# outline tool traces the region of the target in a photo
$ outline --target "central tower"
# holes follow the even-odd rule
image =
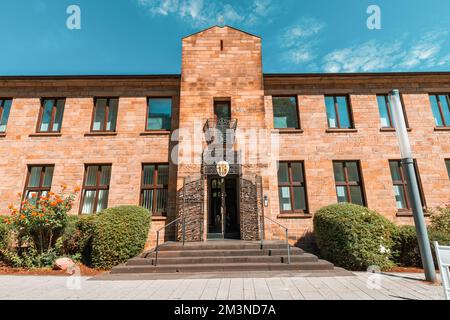
[[[185,217],[192,219],[191,223],[203,219],[204,235],[220,228],[213,226],[214,217],[220,218],[214,212],[226,206],[227,216],[221,220],[223,227],[225,223],[234,224],[235,232],[242,238],[246,238],[248,234],[241,229],[251,221],[244,221],[246,217],[240,192],[243,187],[238,180],[243,175],[260,175],[258,165],[242,165],[239,173],[233,172],[234,177],[220,180],[215,177],[205,177],[202,170],[203,158],[206,146],[203,129],[213,121],[227,119],[233,121],[233,126],[255,131],[266,128],[265,116],[261,46],[261,38],[227,26],[215,26],[184,38],[182,42],[182,62],[179,121],[180,133],[179,138],[177,190],[182,190],[186,183],[196,180],[203,181],[203,187],[199,188],[202,182],[197,182],[190,192],[198,194],[204,193],[203,199],[198,199],[198,205],[193,209],[185,212]],[[228,202],[221,202],[213,197],[221,192],[226,194]],[[240,139],[233,148],[238,151],[241,145],[249,143]],[[254,231],[258,229],[258,223],[253,217],[252,221]],[[200,214],[200,203],[204,203]],[[256,234],[249,238],[256,238]]]

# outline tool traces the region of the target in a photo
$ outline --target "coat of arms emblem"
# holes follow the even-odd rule
[[[228,175],[230,167],[229,163],[226,161],[221,161],[217,163],[216,168],[218,175],[223,178],[224,177],[225,177]]]

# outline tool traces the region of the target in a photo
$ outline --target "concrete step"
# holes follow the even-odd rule
[[[256,249],[260,249],[260,243],[256,241],[210,241],[199,243],[198,242],[192,243],[185,243],[185,245],[179,242],[172,242],[166,243],[160,247],[160,251],[169,251],[204,250],[235,250]],[[263,249],[286,249],[286,243],[282,241],[271,241],[263,244]]]
[[[163,265],[154,266],[148,265],[136,265],[128,266],[124,264],[115,267],[111,270],[111,274],[134,274],[157,273],[170,273],[207,272],[220,272],[243,271],[281,271],[304,270],[333,270],[334,268],[333,264],[323,260],[319,260],[316,262],[295,262],[290,264],[282,263],[232,263],[210,264],[195,264]]]
[[[283,263],[288,261],[287,255],[244,255],[242,256],[196,256],[174,257],[158,257],[158,265],[177,265],[200,264],[245,263]],[[155,265],[155,258],[132,258],[126,264],[127,266],[140,265]],[[305,253],[305,254],[291,256],[291,262],[317,262],[318,258],[314,255]]]
[[[158,256],[159,258],[164,257],[198,257],[215,256],[213,257],[222,256],[260,256],[283,255],[287,255],[287,248],[281,249],[245,249],[209,250],[172,250],[174,251],[167,250],[159,251]],[[291,247],[291,255],[300,255],[304,253],[302,249],[295,247]],[[151,258],[155,256],[155,252],[152,252],[142,255],[147,258]]]

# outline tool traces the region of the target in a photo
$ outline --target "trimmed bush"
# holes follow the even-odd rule
[[[2,221],[0,221],[0,251],[8,247],[9,241],[10,230],[8,225]],[[1,255],[1,251],[0,253]]]
[[[391,234],[394,226],[391,222],[376,212],[364,207],[352,204],[342,203],[325,207],[319,210],[314,217],[314,226],[316,241],[322,257],[340,267],[355,271],[366,270],[369,266],[376,265],[383,269],[388,269],[394,265],[390,260],[392,244]]]
[[[68,223],[62,238],[62,250],[65,255],[69,255],[80,260],[87,265],[91,265],[92,244],[92,240],[94,232],[94,228],[97,216],[95,215],[86,215],[82,216],[69,216]]]
[[[431,220],[430,229],[437,232],[446,234],[450,234],[450,205],[446,205],[448,206],[441,207],[435,208],[437,209],[430,210],[431,215],[430,220]]]
[[[400,226],[395,228],[393,235],[393,239],[394,243],[393,248],[393,257],[396,264],[403,267],[415,267],[422,268],[422,264],[415,227],[413,226]],[[430,227],[428,230],[429,237],[435,264],[437,267],[437,261],[435,255],[435,251],[432,243],[437,240],[440,245],[450,245],[450,234],[442,231],[433,229]]]
[[[404,267],[422,267],[421,258],[417,238],[416,231],[414,226],[397,226],[394,230],[392,237],[394,245],[392,249],[394,262],[398,265]]]
[[[92,242],[92,262],[93,266],[99,269],[108,269],[113,267],[118,264],[123,263],[142,252],[145,244],[150,226],[151,216],[150,212],[142,207],[132,206],[118,206],[120,207],[110,208],[103,211],[99,214],[96,220]]]

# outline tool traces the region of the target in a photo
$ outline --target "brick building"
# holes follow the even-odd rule
[[[412,223],[403,175],[398,163],[400,156],[386,94],[395,87],[400,90],[416,164],[424,206],[432,208],[450,200],[450,73],[316,74],[262,74],[261,38],[232,28],[216,26],[182,39],[182,75],[116,76],[0,77],[0,212],[6,212],[8,204],[16,202],[19,191],[29,197],[34,194],[43,194],[64,184],[83,188],[75,202],[74,214],[93,214],[105,208],[122,204],[141,204],[153,212],[148,245],[153,243],[155,231],[185,213],[188,241],[221,238],[259,239],[262,224],[267,237],[276,237],[280,229],[269,219],[260,219],[262,215],[288,227],[291,241],[305,240],[312,229],[312,216],[320,207],[338,202],[354,202],[376,210],[399,224]],[[229,165],[229,173],[224,179],[218,176],[216,163],[225,159]]]

